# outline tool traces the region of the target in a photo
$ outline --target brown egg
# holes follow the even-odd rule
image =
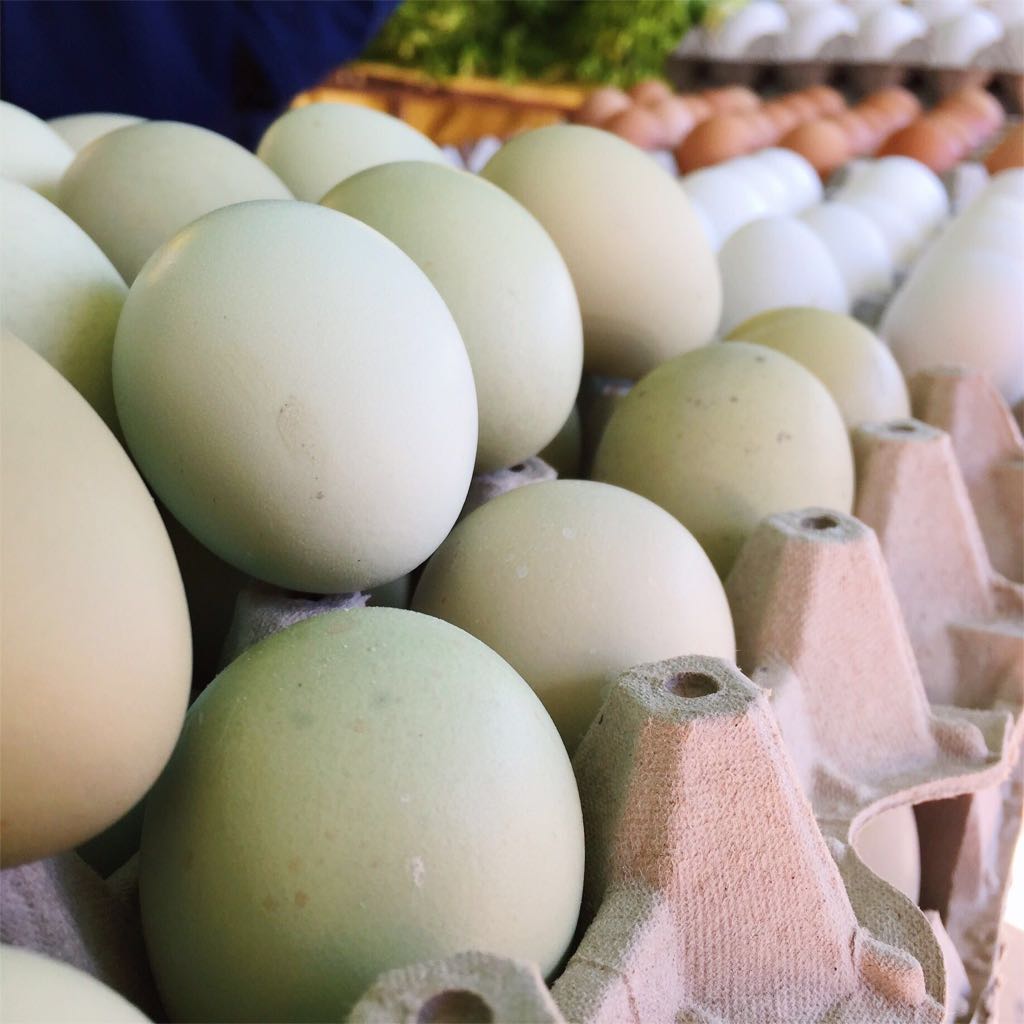
[[[761,112],[772,121],[777,133],[777,138],[786,134],[800,123],[799,117],[795,111],[785,104],[776,102],[763,105]]]
[[[572,120],[577,123],[593,126],[600,126],[616,115],[628,109],[633,105],[630,97],[620,89],[613,87],[603,87],[592,90],[572,116]]]
[[[793,93],[782,98],[779,102],[794,112],[798,119],[798,124],[803,124],[818,117],[819,113],[815,102],[807,97],[799,93]]]
[[[782,139],[780,145],[792,150],[805,157],[814,167],[820,176],[824,179],[849,160],[852,154],[850,140],[846,130],[832,119],[821,119],[797,127]]]
[[[985,165],[990,174],[996,174],[1005,169],[1024,166],[1024,123],[1018,123],[1010,128],[1002,139],[985,160]]]
[[[676,159],[680,172],[685,173],[748,153],[756,144],[756,131],[744,115],[736,114],[720,114],[712,117],[695,127],[676,150]]]
[[[629,94],[636,103],[645,106],[652,106],[666,99],[673,97],[674,93],[668,84],[662,80],[652,78],[640,82],[632,86],[629,90]]]
[[[850,156],[861,156],[872,150],[877,144],[875,134],[868,122],[859,114],[853,111],[849,111],[829,120],[843,131],[848,142]]]
[[[818,85],[802,91],[802,95],[814,102],[819,113],[826,116],[832,116],[842,114],[846,109],[846,103],[843,97],[836,89],[823,85]]]
[[[694,127],[696,122],[688,104],[678,97],[670,97],[650,107],[650,111],[661,121],[665,146],[675,149]]]
[[[667,143],[663,121],[651,110],[640,106],[634,106],[610,118],[601,127],[645,150],[659,149]]]
[[[855,153],[860,154],[870,153],[877,149],[882,143],[895,129],[889,117],[882,111],[877,108],[859,106],[836,119],[840,122],[845,118],[857,125],[853,130],[855,149]]]
[[[715,113],[745,113],[757,110],[761,104],[760,98],[751,90],[742,86],[729,86],[715,89],[705,90],[701,96],[710,103]]]
[[[992,134],[983,117],[979,117],[977,112],[959,103],[945,102],[932,111],[930,117],[944,122],[953,134],[962,141],[965,153],[975,149]]]
[[[979,122],[991,131],[997,130],[1004,124],[1006,117],[1005,110],[999,101],[985,89],[977,87],[968,87],[952,95],[943,105],[948,103],[973,113]]]
[[[774,121],[760,110],[744,115],[750,128],[753,139],[753,148],[757,149],[772,145],[780,138],[783,133],[776,126]]]
[[[872,106],[876,105],[884,109],[903,116],[905,124],[920,114],[922,110],[920,102],[912,92],[900,86],[892,86],[877,91],[865,99],[864,103]]]
[[[942,173],[950,169],[956,164],[963,152],[963,144],[944,119],[926,116],[917,119],[911,124],[890,136],[878,151],[878,156],[898,155],[908,156],[924,164],[937,173]]]
[[[712,106],[707,100],[700,96],[695,94],[689,94],[680,98],[688,107],[697,125],[715,114]]]

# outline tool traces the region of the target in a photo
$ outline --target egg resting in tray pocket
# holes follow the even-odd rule
[[[114,351],[114,390],[120,419],[129,448],[147,479],[177,520],[221,558],[261,580],[302,592],[344,593],[394,580],[426,559],[453,526],[468,489],[476,451],[477,407],[469,359],[452,316],[423,272],[392,243],[365,225],[333,210],[297,202],[255,202],[221,209],[192,224],[153,256],[132,286],[118,327]]]

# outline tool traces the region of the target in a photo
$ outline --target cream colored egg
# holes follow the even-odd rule
[[[0,784],[3,813],[1,837],[3,866],[29,861],[71,848],[116,821],[147,791],[167,761],[179,731],[188,699],[191,664],[189,621],[182,583],[167,534],[147,489],[114,436],[71,386],[25,344],[5,334],[2,352],[2,644],[0,648]]]
[[[122,278],[96,244],[58,208],[27,187],[14,182],[0,181],[0,315],[4,326],[32,347],[74,385],[111,428],[116,424],[111,378],[111,354],[118,318],[128,290]]]
[[[912,276],[889,304],[878,331],[889,344],[907,379],[923,370],[942,365],[961,365],[987,373],[1011,407],[1024,397],[1024,305],[1021,301],[1020,263],[999,253],[981,250],[972,252],[943,250]]]
[[[471,366],[452,316],[423,272],[393,243],[355,219],[323,207],[293,201],[239,204],[210,214],[180,233],[151,260],[130,291],[119,323],[114,352],[114,385],[120,422],[132,454],[160,498],[183,525],[218,556],[260,579],[299,591],[338,593],[359,590],[395,579],[427,559],[453,525],[468,491],[477,445],[477,409]]]
[[[35,952],[3,944],[0,948],[0,1018],[7,1024],[132,1024],[149,1021],[138,1009],[116,992],[83,971]]]
[[[796,218],[779,216],[759,219],[743,227],[729,238],[719,253],[718,259],[724,287],[724,297],[721,330],[726,333],[743,321],[763,311],[788,306],[811,306],[844,313],[848,308],[848,297],[836,264],[822,241],[806,224]]]
[[[863,424],[910,416],[910,403],[906,385],[899,368],[889,349],[868,329],[849,316],[806,307],[768,311],[740,324],[730,333],[729,338],[765,346],[787,355],[811,371],[827,388],[836,402],[848,429]]]
[[[48,122],[51,128],[67,142],[76,153],[96,139],[120,128],[140,123],[143,119],[133,115],[114,113],[83,113],[52,119]]]
[[[0,99],[0,177],[20,182],[51,200],[55,200],[59,181],[74,157],[74,150],[45,122],[19,107]]]
[[[285,182],[297,198],[312,202],[319,202],[330,189],[355,173],[377,165],[398,161],[425,161],[443,164],[447,162],[443,153],[432,141],[402,120],[372,109],[344,103],[327,102],[309,105],[289,110],[270,125],[257,147],[257,156]]]
[[[250,200],[291,198],[289,190],[267,167],[238,144],[205,128],[174,122],[145,122],[107,134],[78,154],[60,184],[59,205],[96,241],[129,285],[155,250],[191,221],[221,207]]]
[[[583,319],[586,369],[592,373],[635,379],[666,360],[711,340],[721,311],[721,282],[713,254],[698,218],[681,187],[643,152],[607,132],[582,126],[558,125],[527,132],[512,139],[488,163],[482,174],[508,192],[534,214],[555,241],[568,265],[579,300]]]
[[[810,372],[789,357],[758,345],[737,342],[710,345],[675,359],[647,376],[621,401],[603,434],[595,459],[593,478],[628,488],[662,506],[687,527],[708,554],[721,576],[726,575],[747,537],[764,516],[814,505],[849,513],[853,500],[854,472],[849,437],[839,409],[824,385]]]
[[[512,465],[534,455],[555,437],[573,407],[581,376],[583,345],[579,306],[565,262],[542,226],[506,193],[481,178],[440,165],[420,162],[397,162],[368,169],[345,180],[326,195],[322,204],[357,218],[397,244],[425,272],[449,308],[468,351],[477,393],[479,428],[476,470],[483,473]]]
[[[140,862],[140,897],[145,940],[159,991],[172,1019],[212,1021],[340,1021],[377,975],[384,970],[473,949],[531,961],[546,975],[557,967],[574,935],[582,890],[584,847],[580,803],[571,765],[551,720],[532,691],[507,663],[472,636],[437,619],[407,611],[374,608],[339,611],[305,620],[252,647],[221,674],[194,704],[172,762],[148,800]]]
[[[735,646],[731,616],[722,586],[705,552],[678,521],[646,499],[617,487],[589,481],[549,481],[517,489],[481,506],[458,525],[426,567],[415,593],[413,607],[466,629],[500,654],[527,680],[547,708],[570,752],[575,749],[598,711],[612,681],[628,667],[684,654],[703,654],[734,660]]]
[[[805,211],[800,219],[811,228],[827,248],[838,269],[851,303],[869,296],[884,295],[892,287],[894,268],[890,250],[884,236],[872,220],[855,208],[838,201],[817,205]]]
[[[872,818],[858,830],[853,843],[854,849],[864,864],[873,872],[916,903],[919,899],[921,869],[919,839],[913,807],[901,806],[884,811]]]

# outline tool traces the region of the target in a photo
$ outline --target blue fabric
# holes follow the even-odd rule
[[[354,0],[289,2],[241,0],[101,0],[5,0],[0,7],[0,96],[45,119],[78,112],[103,111],[127,113],[153,119],[180,120],[205,126],[253,147],[268,122],[277,115],[295,93],[316,83],[331,69],[360,55],[400,0]]]

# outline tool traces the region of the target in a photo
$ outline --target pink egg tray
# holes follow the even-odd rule
[[[352,1011],[350,1021],[634,1024],[871,1024],[960,1021],[981,1024],[1014,1022],[1012,985],[1024,978],[1024,965],[1004,956],[1000,925],[1024,800],[1024,443],[1014,418],[983,376],[939,369],[911,382],[916,419],[860,428],[853,434],[859,486],[854,516],[814,508],[768,517],[751,536],[726,583],[736,629],[739,665],[692,655],[632,669],[621,675],[574,757],[587,835],[587,871],[578,942],[549,987],[533,966],[474,951],[385,973]],[[162,1020],[148,971],[138,921],[134,861],[103,881],[73,853],[2,873],[1,938],[82,966]],[[860,830],[879,814],[912,805],[920,841],[920,906],[865,867],[854,847]],[[255,585],[242,592],[225,654],[229,655],[299,618],[361,601],[360,596],[314,601]],[[532,460],[477,484],[471,505],[552,473]]]

